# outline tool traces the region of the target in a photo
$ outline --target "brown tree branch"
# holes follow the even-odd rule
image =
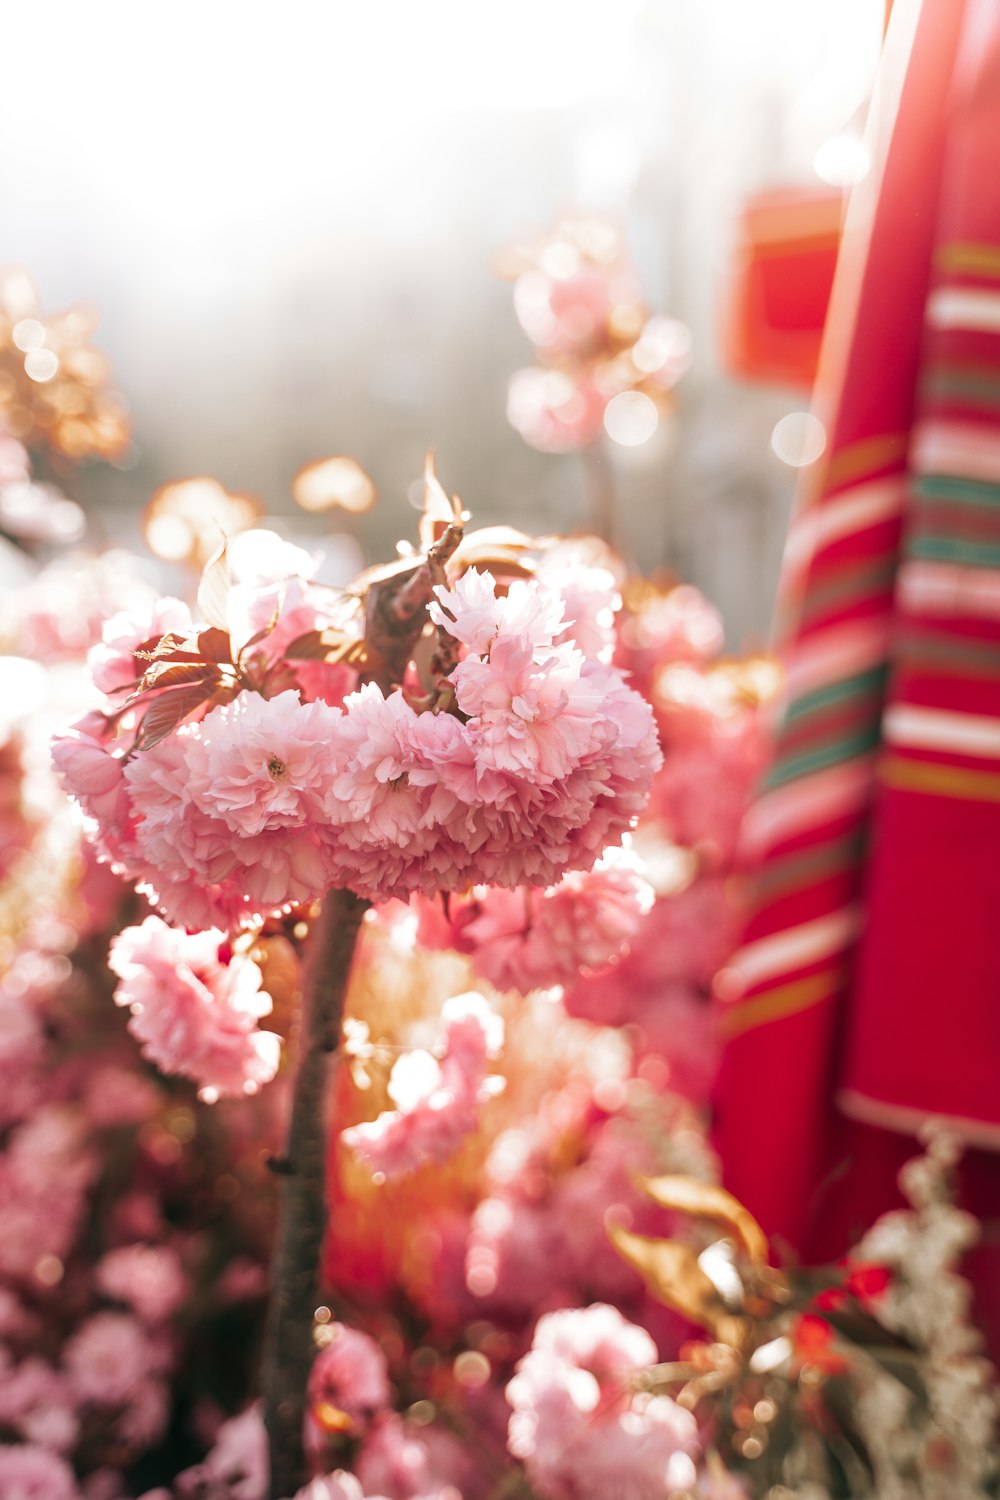
[[[344,1002],[361,921],[368,904],[348,890],[328,892],[311,938],[286,1152],[282,1160],[283,1193],[277,1244],[274,1257],[263,1372],[264,1419],[270,1445],[270,1500],[289,1500],[306,1481],[303,1436],[307,1383],[314,1352],[312,1329],[318,1297],[318,1270],[327,1220],[326,1173],[330,1089],[340,1038]]]

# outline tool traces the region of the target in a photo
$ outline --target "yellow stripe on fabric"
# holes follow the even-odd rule
[[[898,755],[884,758],[877,770],[877,776],[881,783],[892,789],[988,803],[1000,803],[1000,774],[967,769],[941,762],[908,760]]]
[[[839,910],[752,941],[734,955],[726,968],[731,982],[739,982],[745,990],[771,978],[779,977],[843,951],[856,937],[859,924],[857,910],[851,905]]]
[[[821,569],[823,560],[816,558],[825,541],[833,540],[840,520],[836,513],[841,491],[872,481],[903,477],[909,442],[908,432],[875,435],[844,447],[810,468],[798,493],[789,531],[778,598],[775,607],[775,640],[779,643],[788,640],[797,625],[814,562]],[[901,511],[902,495],[889,497],[886,518]],[[827,530],[827,514],[831,515],[834,535],[823,535]],[[880,494],[879,501],[885,501],[887,496]],[[880,486],[873,483],[872,490],[879,490]],[[853,517],[849,531],[855,529]]]
[[[904,475],[897,473],[873,480],[866,478],[841,490],[806,509],[795,519],[786,550],[785,566],[799,568],[812,561],[815,556],[837,542],[901,516],[904,504]]]
[[[970,242],[939,245],[934,254],[934,263],[943,272],[977,274],[1000,279],[1000,245]]]
[[[842,975],[839,967],[784,984],[723,1011],[719,1023],[721,1034],[728,1039],[763,1025],[803,1011],[816,1005],[832,996],[841,985]]]
[[[855,482],[867,475],[875,476],[876,472],[892,465],[900,465],[907,451],[908,433],[894,433],[874,436],[844,448],[830,457],[824,475],[825,485],[829,488]]]

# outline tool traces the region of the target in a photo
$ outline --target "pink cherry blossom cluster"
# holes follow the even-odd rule
[[[678,1491],[689,1491],[696,1483],[699,1436],[695,1417],[666,1396],[637,1393],[629,1378],[656,1361],[656,1347],[646,1330],[627,1322],[613,1306],[596,1303],[586,1308],[554,1312],[538,1320],[530,1352],[521,1360],[506,1392],[512,1409],[509,1438],[510,1450],[524,1461],[531,1482],[546,1500],[587,1500],[594,1495],[626,1495],[635,1500],[666,1500]]]
[[[116,549],[96,555],[84,553],[60,555],[29,579],[22,588],[5,590],[0,602],[0,641],[4,649],[51,665],[58,662],[76,661],[100,641],[106,621],[118,611],[141,612],[154,608],[155,592],[143,578],[135,557]]]
[[[147,1116],[154,1101],[142,1080],[112,1061],[116,1044],[104,1038],[96,1053],[61,1056],[59,1045],[21,1058],[32,1085],[7,1100],[8,1127],[0,1152],[0,1209],[5,1229],[0,1241],[0,1428],[23,1444],[16,1450],[0,1449],[0,1493],[16,1494],[25,1474],[77,1497],[67,1457],[87,1450],[98,1433],[125,1452],[141,1451],[160,1441],[172,1400],[167,1381],[175,1362],[174,1342],[166,1327],[188,1295],[189,1284],[178,1253],[169,1243],[138,1242],[130,1235],[163,1232],[156,1214],[140,1207],[133,1183],[114,1206],[96,1239],[113,1245],[91,1263],[81,1251],[94,1192],[100,1187],[108,1158],[106,1130],[121,1135]],[[7,999],[31,1008],[49,1034],[80,1043],[59,1007],[63,970],[23,951],[6,978]]]
[[[361,1433],[367,1430],[375,1416],[390,1407],[391,1399],[387,1360],[380,1346],[362,1330],[335,1322],[322,1325],[319,1331],[323,1342],[311,1369],[308,1388],[309,1418],[313,1428],[313,1444],[318,1446],[322,1435],[331,1431]]]
[[[620,958],[641,929],[642,920],[653,904],[654,892],[642,873],[641,863],[628,848],[609,848],[591,870],[570,872],[549,889],[517,892],[494,888],[449,901],[447,920],[441,921],[435,908],[422,904],[419,934],[422,943],[451,947],[470,956],[475,970],[499,990],[528,990],[572,983],[578,975],[599,972]]]
[[[8,431],[3,416],[0,416],[0,535],[12,538],[20,545],[30,550],[42,545],[65,545],[78,540],[86,527],[83,509],[53,484],[40,482],[33,478],[29,449]]]
[[[441,1038],[435,1053],[421,1048],[406,1052],[395,1061],[388,1083],[388,1095],[397,1108],[382,1112],[375,1120],[353,1126],[343,1132],[343,1141],[384,1178],[411,1171],[424,1163],[447,1160],[476,1128],[480,1106],[503,1089],[503,1078],[487,1073],[487,1063],[501,1052],[504,1034],[503,1020],[477,992],[447,999],[441,1010]]]
[[[272,1010],[271,997],[261,989],[261,971],[248,955],[232,953],[224,933],[215,929],[191,934],[167,926],[159,917],[149,915],[140,926],[126,928],[112,941],[108,964],[119,979],[114,998],[117,1004],[130,1011],[129,1029],[145,1053],[163,1072],[193,1078],[206,1099],[252,1093],[274,1076],[280,1059],[280,1038],[256,1024]]]
[[[608,404],[617,394],[637,390],[662,401],[685,369],[690,355],[690,334],[683,325],[664,317],[650,317],[643,303],[637,271],[628,259],[622,236],[613,224],[599,219],[565,219],[533,246],[513,248],[506,257],[506,271],[514,280],[514,312],[535,350],[537,365],[517,372],[510,381],[507,412],[511,424],[529,444],[545,452],[567,452],[594,444],[600,437]]]
[[[549,885],[565,870],[590,868],[607,845],[619,841],[640,813],[660,759],[651,711],[618,670],[555,638],[568,629],[561,597],[538,580],[516,580],[502,596],[491,574],[470,569],[449,590],[439,585],[430,616],[467,649],[447,679],[457,712],[418,712],[400,689],[386,694],[371,682],[334,707],[322,700],[306,703],[292,687],[269,697],[247,690],[136,754],[124,755],[111,717],[91,713],[54,746],[55,763],[92,824],[104,854],[133,879],[170,918],[192,928],[228,928],[344,885],[371,899],[462,889],[473,883]],[[104,681],[127,676],[137,628],[116,626],[99,662]]]
[[[465,1252],[464,1275],[472,1306],[481,1313],[524,1320],[544,1309],[577,1302],[595,1296],[625,1302],[637,1294],[635,1275],[616,1255],[606,1233],[611,1222],[639,1223],[640,1204],[631,1178],[641,1163],[653,1160],[639,1130],[627,1119],[580,1121],[578,1155],[572,1171],[560,1172],[551,1157],[561,1142],[547,1139],[547,1129],[510,1130],[497,1138],[484,1169],[484,1193],[472,1215]]]
[[[46,1097],[10,1133],[0,1157],[0,1199],[4,1212],[4,1228],[0,1240],[0,1276],[30,1280],[43,1256],[49,1255],[62,1262],[70,1251],[99,1165],[87,1139],[86,1121],[69,1103]]]
[[[484,1487],[473,1478],[481,1466],[460,1440],[441,1426],[405,1422],[391,1407],[385,1360],[376,1342],[363,1332],[340,1324],[329,1325],[330,1347],[341,1341],[336,1377],[331,1379],[331,1367],[321,1351],[313,1368],[317,1411],[329,1407],[326,1419],[331,1426],[329,1456],[322,1461],[319,1450],[314,1454],[318,1470],[312,1479],[287,1500],[464,1500],[485,1500]],[[259,1408],[252,1406],[220,1426],[213,1447],[202,1462],[179,1475],[172,1488],[147,1493],[146,1500],[265,1500],[268,1482],[266,1437]],[[334,1431],[338,1416],[349,1418],[358,1407],[353,1378],[361,1380],[363,1395],[369,1399],[360,1422]],[[353,1473],[339,1466],[336,1453],[345,1458],[344,1442],[353,1450]],[[68,1495],[77,1500],[75,1488]]]
[[[561,539],[540,553],[536,567],[536,575],[546,587],[555,592],[563,602],[563,629],[555,638],[558,644],[570,641],[586,656],[604,662],[612,661],[617,641],[617,616],[622,606],[620,587],[624,571],[617,557],[595,538]]]

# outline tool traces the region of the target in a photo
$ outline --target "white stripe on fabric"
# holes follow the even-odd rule
[[[893,518],[903,512],[904,482],[900,475],[886,479],[870,481],[823,501],[803,512],[798,522],[793,524],[786,550],[784,566],[798,571],[828,546],[846,536],[855,535]]]
[[[1000,569],[913,559],[905,562],[899,569],[896,596],[898,606],[908,614],[915,615],[985,618],[1000,618]]]
[[[741,838],[747,858],[760,859],[789,839],[807,829],[817,830],[859,810],[871,793],[874,783],[875,756],[871,753],[846,763],[814,772],[764,794],[750,807],[745,818]]]
[[[737,952],[727,966],[727,977],[738,979],[745,991],[762,982],[804,967],[843,949],[855,938],[859,927],[859,911],[852,906],[754,941]]]
[[[928,299],[926,307],[926,321],[935,328],[948,329],[964,329],[991,332],[1000,332],[1000,293],[970,288],[944,287],[936,290]]]
[[[919,474],[971,479],[1000,484],[1000,436],[995,431],[976,424],[938,421],[925,423],[916,430],[911,448],[912,469]]]
[[[889,743],[899,746],[950,751],[971,756],[991,759],[1000,758],[1000,718],[951,711],[904,703],[895,703],[886,711],[883,722],[883,737]]]
[[[882,617],[868,620],[846,622],[802,638],[789,650],[786,671],[787,692],[791,696],[798,696],[847,679],[885,660],[889,641],[889,621]]]

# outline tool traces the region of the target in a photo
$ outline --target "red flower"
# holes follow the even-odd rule
[[[891,1282],[891,1273],[887,1267],[876,1264],[860,1264],[854,1266],[845,1284],[845,1289],[864,1305],[883,1293]]]
[[[800,1365],[810,1365],[829,1375],[844,1373],[848,1368],[848,1361],[833,1347],[834,1333],[830,1326],[823,1318],[810,1314],[803,1314],[797,1319],[791,1334]]]

